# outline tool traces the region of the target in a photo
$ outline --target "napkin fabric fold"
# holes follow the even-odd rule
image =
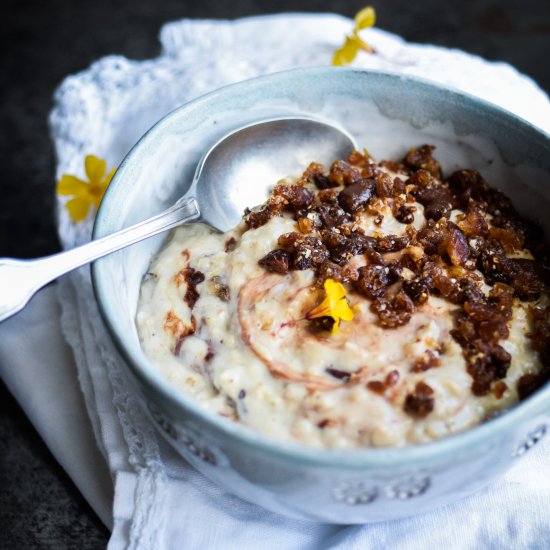
[[[100,518],[110,528],[112,524],[112,512],[113,486],[104,456],[98,448],[98,440],[91,428],[90,421],[84,402],[84,396],[76,372],[74,357],[61,331],[60,320],[61,313],[55,285],[50,285],[35,296],[27,307],[18,315],[4,322],[0,328],[0,375],[54,455]]]
[[[121,361],[99,316],[87,269],[81,269],[59,282],[62,331],[74,354],[77,377],[83,397],[79,415],[85,410],[95,440],[114,483],[111,548],[279,548],[421,548],[438,545],[454,548],[544,548],[550,537],[550,522],[546,512],[550,505],[550,441],[543,440],[501,480],[479,494],[426,515],[390,522],[353,527],[316,524],[290,519],[258,508],[223,491],[199,474],[160,439],[139,406],[126,377]],[[288,68],[330,64],[333,53],[353,27],[350,20],[332,15],[285,14],[232,21],[180,21],[168,24],[161,31],[162,54],[155,59],[138,63],[116,55],[99,60],[86,71],[67,78],[56,92],[56,104],[51,116],[51,128],[58,159],[57,176],[67,173],[81,175],[84,156],[91,153],[106,159],[110,167],[118,165],[133,144],[157,119],[182,103],[228,83]],[[397,36],[372,28],[363,37],[376,48],[376,56],[361,52],[353,65],[425,77],[491,100],[549,131],[550,127],[550,101],[534,82],[504,63],[491,63],[460,51],[406,43]],[[90,239],[92,216],[80,224],[72,223],[60,200],[58,212],[59,234],[66,249]],[[87,475],[84,462],[79,473],[72,456],[72,436],[84,419],[80,417],[67,428],[55,454],[76,480]],[[32,395],[9,384],[28,412],[34,409],[23,402],[34,399],[38,413],[29,416],[46,439],[56,440],[47,424],[38,420],[49,399],[39,389]],[[13,354],[26,360],[23,350],[0,334],[0,366],[13,361]],[[70,359],[61,344],[41,361],[69,365]],[[58,382],[60,391],[75,382],[74,372],[64,366]],[[109,516],[104,503],[109,490],[106,486],[95,504],[101,517]],[[29,384],[33,369],[29,370],[19,385]],[[41,305],[55,316],[55,305],[47,303]],[[47,380],[46,368],[38,369],[40,379]],[[106,475],[96,480],[103,487]]]

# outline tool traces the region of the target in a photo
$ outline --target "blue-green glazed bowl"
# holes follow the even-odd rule
[[[268,509],[294,517],[321,522],[361,523],[385,520],[421,513],[473,493],[499,476],[546,433],[550,414],[550,389],[549,385],[511,410],[471,430],[432,443],[398,448],[380,448],[348,451],[322,450],[276,441],[202,409],[192,398],[178,392],[160,375],[141,350],[134,320],[140,284],[151,258],[161,245],[164,237],[155,237],[96,262],[93,267],[93,280],[102,315],[127,364],[128,374],[135,380],[142,403],[159,430],[178,451],[204,475],[231,492]],[[369,71],[327,67],[295,70],[267,76],[225,87],[182,106],[158,122],[127,155],[112,181],[97,216],[94,235],[96,239],[160,212],[185,192],[201,154],[229,130],[258,119],[287,114],[313,115],[334,121],[349,131],[376,158],[401,158],[410,146],[428,143],[437,145],[437,154],[446,174],[460,167],[477,168],[489,182],[511,196],[520,212],[543,225],[548,239],[550,228],[550,136],[510,113],[474,97],[415,78]]]

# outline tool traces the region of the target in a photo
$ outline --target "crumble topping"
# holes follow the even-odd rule
[[[493,388],[498,394],[504,390],[502,386],[493,384],[505,378],[512,358],[499,342],[508,338],[514,300],[535,301],[546,289],[548,275],[540,259],[542,238],[536,228],[520,217],[507,197],[489,186],[476,170],[458,170],[444,180],[439,162],[433,157],[434,145],[424,145],[410,150],[401,163],[375,163],[368,155],[355,152],[347,159],[335,161],[326,175],[318,164],[312,164],[295,184],[278,184],[265,205],[244,217],[249,228],[267,223],[271,217],[287,211],[299,222],[303,219],[312,220],[306,231],[283,234],[278,239],[279,246],[258,261],[269,272],[284,274],[292,270],[313,269],[318,285],[328,278],[350,284],[353,290],[368,299],[380,327],[392,329],[406,324],[432,293],[460,307],[453,312],[455,326],[450,333],[461,347],[472,382],[472,392],[478,396],[486,395]],[[366,236],[358,222],[362,213],[380,206],[386,200],[396,220],[406,225],[406,235]],[[426,416],[433,408],[433,391],[421,381],[413,393],[408,395],[404,405],[405,411],[416,416]],[[521,397],[528,395],[549,378],[548,367],[543,373],[526,375],[517,382]],[[425,358],[419,358],[412,369],[418,372],[439,366],[440,360],[428,349]],[[535,306],[532,312],[538,337],[549,328],[545,315]],[[422,204],[426,224],[418,230],[412,226],[417,203]],[[363,255],[368,264],[353,269],[354,257]],[[513,258],[508,255],[522,250],[530,257]],[[544,333],[544,350],[548,349],[549,335]]]

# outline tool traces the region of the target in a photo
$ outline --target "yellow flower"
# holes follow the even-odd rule
[[[107,165],[105,161],[93,155],[89,155],[85,157],[85,171],[88,181],[84,181],[73,175],[64,174],[57,184],[57,193],[60,195],[69,195],[73,197],[65,203],[65,207],[69,213],[74,222],[79,222],[85,219],[92,204],[97,209],[108,186],[117,168],[114,168],[107,174]]]
[[[375,9],[371,6],[367,6],[358,12],[355,16],[354,21],[356,26],[356,30],[362,30],[375,25],[376,21],[376,14]]]
[[[339,325],[340,320],[349,321],[353,319],[353,312],[346,299],[346,292],[342,284],[329,278],[325,280],[324,287],[326,294],[325,299],[317,306],[307,313],[306,318],[309,320],[320,317],[332,317],[334,321],[332,328],[332,333],[338,333]]]
[[[333,65],[340,66],[351,63],[355,58],[360,49],[374,54],[375,49],[362,40],[359,35],[359,31],[374,26],[376,19],[376,14],[373,7],[367,6],[358,12],[354,18],[355,26],[351,35],[346,37],[344,44],[340,48],[335,51],[332,62]]]

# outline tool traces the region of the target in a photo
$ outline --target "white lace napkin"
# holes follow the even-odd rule
[[[427,515],[388,523],[349,527],[313,524],[289,519],[267,512],[228,494],[205,479],[160,440],[138,406],[120,366],[120,360],[99,317],[86,268],[61,281],[62,327],[76,357],[78,376],[95,436],[115,481],[114,520],[110,548],[278,548],[418,548],[442,546],[467,548],[496,547],[543,547],[550,538],[550,523],[546,512],[550,507],[549,441],[543,441],[502,480],[480,494]],[[140,63],[116,55],[102,59],[83,72],[67,78],[59,88],[50,124],[58,158],[57,174],[81,174],[85,154],[96,154],[115,167],[140,135],[164,114],[188,100],[231,82],[292,67],[329,64],[333,53],[352,27],[350,20],[336,16],[287,14],[231,21],[179,21],[166,25],[161,31],[162,56]],[[534,83],[506,64],[491,63],[459,51],[406,43],[398,37],[375,29],[365,32],[365,39],[377,49],[377,55],[360,54],[354,65],[417,75],[449,84],[499,104],[550,131],[550,102]],[[58,212],[59,232],[65,249],[89,240],[92,219],[76,225],[71,222],[60,200]]]

